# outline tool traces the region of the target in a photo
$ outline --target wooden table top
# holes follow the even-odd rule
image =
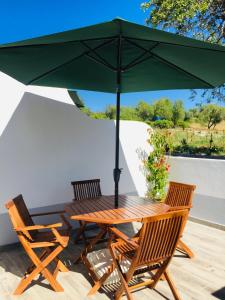
[[[131,196],[119,195],[119,207],[117,208],[114,207],[114,196],[102,196],[97,198],[91,199],[77,200],[71,203],[66,204],[65,209],[66,212],[72,220],[79,220],[89,222],[105,224],[117,224],[137,221],[141,221],[142,218],[164,213],[168,211],[170,207],[163,203],[154,203],[148,200],[138,197]]]

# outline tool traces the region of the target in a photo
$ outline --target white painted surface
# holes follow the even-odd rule
[[[112,194],[114,187],[112,173],[114,167],[115,137],[115,121],[99,120],[92,120],[82,113],[74,106],[66,90],[52,88],[26,87],[6,75],[0,73],[1,92],[0,111],[0,245],[8,244],[17,240],[15,235],[12,231],[4,205],[6,200],[22,193],[29,208],[34,209],[51,205],[53,207],[71,200],[73,196],[70,181],[75,180],[93,178],[101,178],[102,194]],[[196,184],[197,188],[191,215],[195,217],[217,223],[225,224],[225,160],[214,160],[183,158],[170,158],[171,168],[170,180]],[[147,125],[139,122],[122,121],[120,136],[120,166],[123,170],[120,183],[120,193],[137,194],[144,197],[146,190],[146,186],[142,163],[143,153],[151,151],[147,141]]]
[[[31,86],[26,86],[14,79],[4,73],[0,72],[0,88],[1,86],[0,93],[1,98],[0,107],[0,135],[1,135],[6,126],[25,92],[27,91],[38,95],[46,97],[66,103],[73,103],[66,90],[62,89],[45,87]]]
[[[73,105],[67,104],[70,100],[63,97],[65,91],[55,91],[56,89],[42,89],[37,87],[33,93],[25,93],[18,83],[11,88],[11,93],[6,94],[9,89],[5,89],[4,99],[0,103],[0,111],[7,109],[7,105],[11,100],[14,104],[8,112],[7,118],[3,118],[4,130],[0,137],[0,245],[11,243],[17,240],[11,228],[4,204],[8,199],[22,193],[29,209],[48,206],[71,201],[73,197],[72,188],[70,184],[72,180],[95,178],[101,178],[102,194],[113,194],[114,188],[112,173],[114,166],[115,140],[115,122],[106,120],[93,120],[82,113]],[[141,169],[142,163],[139,155],[138,148],[150,151],[147,142],[147,125],[139,122],[123,121],[121,127],[120,166],[123,170],[120,183],[120,193],[145,195],[145,179]],[[59,95],[63,102],[53,101],[59,99]],[[41,98],[40,94],[46,96]]]
[[[196,185],[196,190],[193,203],[193,207],[191,211],[191,216],[212,222],[221,224],[225,225],[225,160],[205,159],[193,158],[175,157],[170,158],[171,169],[170,178],[171,180],[185,183],[194,184]]]

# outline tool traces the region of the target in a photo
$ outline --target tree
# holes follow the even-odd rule
[[[174,32],[183,35],[214,43],[225,44],[225,0],[200,0],[196,1],[192,0],[149,0],[142,3],[142,9],[149,12],[149,16],[146,21],[148,25],[152,27]],[[225,90],[224,85],[215,89],[205,90],[202,95],[208,101],[215,99],[225,101]],[[192,90],[192,98],[196,98],[197,94]]]
[[[133,107],[122,106],[121,108],[120,115],[120,119],[123,120],[141,120],[138,117],[136,109]]]
[[[120,119],[123,120],[139,120],[138,116],[137,115],[136,109],[133,107],[131,107],[121,106],[120,111]],[[106,118],[111,119],[116,119],[116,106],[114,105],[110,105],[106,107],[105,114]]]
[[[199,39],[211,42],[220,43],[225,43],[225,0],[201,0],[197,1],[189,0],[151,0],[143,3],[141,7],[145,10],[149,9],[150,15],[146,22],[154,27],[158,27],[164,30],[171,30],[172,27],[175,32],[183,35],[194,36]]]
[[[172,120],[173,112],[173,105],[171,101],[168,99],[165,98],[158,100],[154,102],[153,106],[154,114],[154,115],[155,120],[158,116],[161,119]]]
[[[213,104],[210,104],[203,106],[201,111],[200,114],[200,118],[203,122],[207,124],[208,129],[215,128],[215,126],[223,120],[224,116],[224,109],[221,107],[217,105]]]
[[[199,109],[197,108],[192,108],[186,113],[189,114],[189,119],[197,119],[199,116]]]
[[[179,125],[178,124],[178,122],[183,121],[185,116],[185,112],[183,104],[184,103],[180,100],[176,100],[178,101],[175,101],[173,106],[172,113],[172,120],[175,126]]]
[[[110,105],[106,107],[105,114],[107,118],[112,119],[116,119],[116,107],[114,105]]]
[[[154,113],[153,108],[154,107],[150,105],[144,101],[140,101],[137,105],[136,108],[137,116],[143,121],[151,121],[153,117]]]

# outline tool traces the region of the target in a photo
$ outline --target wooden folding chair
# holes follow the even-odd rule
[[[172,258],[182,231],[182,228],[187,215],[187,210],[180,210],[148,218],[144,218],[142,227],[139,236],[134,238],[130,238],[114,227],[109,228],[110,234],[109,249],[94,251],[88,254],[84,261],[94,282],[93,288],[89,291],[89,295],[93,294],[103,285],[109,289],[111,284],[113,286],[117,285],[117,289],[115,295],[116,300],[120,299],[123,293],[126,293],[128,299],[134,299],[130,291],[146,286],[150,288],[154,288],[162,276],[164,276],[176,300],[181,299],[169,274],[167,268]]]
[[[170,181],[169,183],[169,187],[165,201],[166,204],[170,205],[170,211],[180,210],[187,209],[189,212],[192,207],[192,201],[194,192],[197,186],[193,185],[186,184]],[[192,258],[194,257],[194,254],[188,246],[180,239],[178,245],[177,249],[186,255],[187,257]],[[185,221],[184,226],[184,228],[186,223]],[[187,218],[188,220],[188,216],[187,214]]]
[[[8,211],[9,215],[14,228],[23,247],[32,262],[32,264],[27,270],[18,286],[14,292],[14,295],[20,295],[36,277],[37,275],[41,274],[47,279],[54,291],[59,292],[64,290],[56,279],[58,271],[64,272],[68,271],[67,267],[62,263],[58,257],[59,253],[62,252],[67,245],[69,240],[69,235],[71,228],[70,224],[63,215],[63,211],[57,212],[49,212],[30,215],[22,196],[22,194],[5,204]],[[33,221],[32,217],[46,215],[57,214],[60,213],[63,221],[67,228],[64,230],[59,230],[56,228],[62,227],[63,223],[59,223],[47,225],[35,225]],[[56,265],[52,274],[47,268],[52,261],[56,264]],[[36,249],[42,249],[42,251],[37,252]],[[38,252],[41,254],[38,256]]]
[[[102,196],[100,184],[100,179],[89,179],[91,180],[75,181],[71,182],[72,187],[73,185],[74,197],[73,201],[81,201],[84,199],[94,199],[94,198]],[[96,226],[92,226],[94,225],[86,222],[80,221],[79,222],[80,226],[79,228],[74,242],[76,243],[81,237],[81,235],[85,243],[88,239],[86,236],[85,231],[88,231],[96,228]]]

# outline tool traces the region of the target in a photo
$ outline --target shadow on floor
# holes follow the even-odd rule
[[[19,243],[7,246],[4,250],[0,251],[0,269],[4,269],[4,272],[8,272],[15,275],[20,278],[22,278],[27,269],[31,264],[31,262],[28,256],[22,247]],[[72,235],[69,245],[59,256],[62,261],[67,267],[70,271],[81,274],[86,280],[92,284],[92,280],[88,274],[86,267],[82,263],[74,264],[75,258],[79,256],[81,250],[83,249],[84,245],[82,241],[75,245],[73,241],[76,234],[76,230]],[[124,224],[119,226],[121,231],[125,232],[128,235],[133,236],[137,232],[132,224]],[[43,282],[44,278],[40,275],[37,279],[32,282],[28,289],[35,285],[39,285],[44,288],[51,289],[47,282]],[[106,243],[100,243],[95,246],[94,250],[97,250],[108,247]],[[96,235],[98,231],[98,228],[87,233],[87,235]],[[109,299],[113,299],[113,295],[112,292],[108,292],[107,295]],[[54,263],[48,267],[51,272],[55,267]],[[107,291],[98,291],[104,293]]]
[[[212,293],[213,296],[221,300],[224,300],[225,298],[225,287],[222,288]]]

